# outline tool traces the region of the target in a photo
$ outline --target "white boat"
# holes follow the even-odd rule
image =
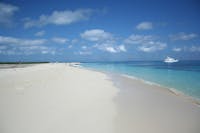
[[[81,63],[79,62],[71,62],[73,63],[69,63],[69,65],[75,67],[79,67]]]
[[[178,60],[167,56],[167,58],[163,61],[166,63],[174,63],[180,61]]]

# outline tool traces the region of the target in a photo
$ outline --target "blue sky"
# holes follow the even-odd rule
[[[167,55],[182,60],[200,60],[200,0],[141,0],[122,0],[124,1],[114,0],[84,1],[70,0],[43,0],[39,1],[33,0],[4,0],[0,2],[0,61],[116,61],[139,60],[163,60]]]

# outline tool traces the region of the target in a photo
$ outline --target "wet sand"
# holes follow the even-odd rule
[[[199,105],[193,102],[185,97],[181,95],[176,95],[169,90],[160,86],[147,84],[140,80],[117,75],[112,76],[113,82],[115,82],[115,86],[121,89],[120,90],[117,97],[115,99],[117,106],[118,114],[115,121],[116,126],[115,133],[120,133],[122,132],[131,133],[135,132],[140,133],[200,133],[200,127],[199,125],[200,121],[200,109]]]

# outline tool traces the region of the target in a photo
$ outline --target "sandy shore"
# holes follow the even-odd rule
[[[140,133],[200,133],[200,127],[199,125],[200,121],[200,109],[199,105],[193,102],[182,95],[176,95],[167,89],[160,86],[153,85],[147,84],[137,79],[132,79],[128,77],[112,75],[113,82],[115,82],[115,86],[121,88],[118,95],[116,99],[118,114],[116,118],[115,124],[116,128],[115,133],[120,133],[122,132],[131,133],[135,132]]]
[[[112,78],[102,73],[74,67],[64,64],[40,64],[24,68],[8,69],[1,69],[0,72],[0,132],[3,133],[135,133],[200,133],[200,107],[188,100],[181,97],[177,96],[166,90],[157,86],[145,84],[137,80],[118,76],[111,76]]]
[[[64,64],[42,64],[29,67],[13,69],[0,69],[0,133],[113,133],[113,119],[116,114],[116,110],[114,102],[111,100],[117,95],[117,89],[113,86],[112,82],[108,80],[106,75],[98,72],[94,72],[71,67]]]

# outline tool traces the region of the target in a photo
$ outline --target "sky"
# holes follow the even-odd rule
[[[39,0],[0,0],[0,62],[25,61],[52,61],[50,62],[60,61],[64,62],[69,61],[79,61],[83,62],[98,61],[121,61],[144,60],[163,60],[168,56],[181,60],[200,60],[200,0],[112,0]]]

